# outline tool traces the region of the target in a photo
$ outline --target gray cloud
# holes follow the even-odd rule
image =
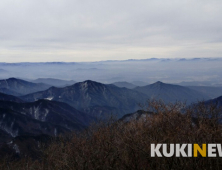
[[[140,0],[136,1],[128,0],[96,0],[92,1],[88,0],[31,0],[20,0],[16,1],[8,0],[0,0],[0,61],[9,62],[32,61],[89,61],[115,59],[142,58],[157,57],[221,57],[222,48],[222,22],[220,21],[222,17],[222,1],[218,0],[197,0],[193,1],[189,0]]]

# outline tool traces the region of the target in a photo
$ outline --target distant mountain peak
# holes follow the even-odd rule
[[[99,83],[99,84],[101,83],[91,80],[86,80],[81,83]]]
[[[7,79],[9,80],[19,80],[17,78],[13,77],[9,78]]]
[[[89,80],[85,80],[87,81],[79,82],[79,84],[81,84],[83,86],[88,87],[86,86],[97,85],[101,85],[103,84],[95,81]]]
[[[165,84],[163,82],[159,81],[158,81],[154,84]]]
[[[51,86],[49,89],[49,90],[52,89],[57,89],[59,87]]]
[[[3,79],[4,81],[8,81],[15,82],[15,81],[20,82],[24,82],[22,81],[26,82],[24,80],[13,77],[7,79]]]
[[[149,96],[151,96],[151,98],[157,99],[161,99],[165,102],[167,103],[169,102],[173,102],[177,101],[186,102],[188,103],[195,102],[198,100],[208,99],[208,97],[203,94],[199,92],[186,87],[181,86],[177,85],[164,83],[160,81],[150,85],[135,88],[136,91],[141,92]]]
[[[85,80],[87,81],[81,82],[79,83],[79,87],[83,90],[87,90],[98,89],[96,90],[103,88],[101,89],[106,89],[106,86],[103,84],[95,81],[89,80]]]
[[[82,83],[82,87],[85,88],[89,87],[87,86],[89,85],[93,82],[90,81],[86,81]]]
[[[153,83],[153,85],[158,85],[158,86],[166,84],[160,81],[155,82],[157,83]]]

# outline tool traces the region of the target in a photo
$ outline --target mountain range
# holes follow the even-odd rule
[[[30,147],[33,152],[41,140],[67,133],[71,131],[80,131],[88,127],[91,123],[96,121],[101,118],[108,118],[111,114],[114,115],[122,121],[127,122],[134,119],[138,120],[146,116],[152,114],[140,110],[139,104],[144,104],[149,99],[160,99],[167,103],[179,101],[186,101],[188,104],[199,101],[206,100],[206,104],[213,102],[222,105],[222,96],[220,92],[221,88],[209,87],[187,87],[159,82],[144,86],[139,87],[127,82],[117,82],[113,84],[104,84],[90,80],[76,83],[72,81],[69,82],[74,84],[63,87],[56,87],[45,83],[52,82],[67,83],[67,81],[52,79],[38,79],[38,81],[43,81],[44,83],[35,83],[14,78],[10,78],[5,80],[0,80],[0,154],[8,151],[18,153],[29,152]],[[208,100],[214,98],[216,99],[210,100]]]
[[[121,116],[127,113],[135,111],[139,108],[138,103],[144,103],[149,97],[139,92],[125,88],[120,88],[113,85],[107,85],[93,81],[89,80],[82,82],[74,84],[74,85],[61,88],[52,87],[44,91],[34,93],[26,95],[21,97],[24,101],[31,102],[36,101],[40,99],[45,99],[63,102],[68,104],[79,110],[84,110],[90,112],[96,108],[97,111],[102,114],[106,114],[108,110],[108,114],[113,111],[117,116]],[[111,111],[106,108],[114,108]]]

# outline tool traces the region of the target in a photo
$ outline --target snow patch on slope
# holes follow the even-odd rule
[[[49,97],[44,99],[49,100],[50,100],[50,101],[55,97]]]
[[[13,130],[14,122],[15,121],[12,122],[10,126],[6,126],[8,125],[2,121],[4,120],[0,120],[0,129],[11,135],[13,137],[19,136],[18,135],[18,130]]]

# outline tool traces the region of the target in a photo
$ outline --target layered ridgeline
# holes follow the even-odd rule
[[[64,102],[70,105],[79,110],[85,111],[86,113],[97,114],[93,116],[98,116],[108,114],[108,115],[113,114],[117,114],[117,116],[122,116],[122,115],[136,111],[139,107],[138,103],[144,103],[149,97],[146,95],[136,91],[125,88],[120,88],[113,85],[108,85],[88,80],[83,82],[77,83],[71,86],[60,88],[52,87],[47,90],[26,95],[21,97],[24,100],[30,102],[36,101],[40,99],[45,99],[57,101]]]
[[[185,102],[188,104],[199,101],[210,99],[210,97],[199,92],[195,90],[185,87],[177,85],[168,84],[158,81],[156,83],[141,87],[137,87],[132,90],[134,90],[145,94],[149,96],[150,96],[151,99],[160,99],[164,101],[165,103],[174,102],[178,101]]]
[[[62,87],[75,84],[76,82],[73,80],[63,80],[51,78],[38,78],[38,79],[31,81],[34,83],[42,83],[47,84],[51,86],[60,87]]]
[[[18,97],[16,97],[12,95],[8,95],[0,92],[0,101],[8,101],[21,103],[24,101]]]
[[[52,86],[41,83],[33,83],[19,79],[14,78],[10,78],[8,79],[0,80],[0,92],[7,94],[13,95],[16,96],[25,95],[31,93],[48,89],[48,88]]]
[[[122,82],[117,82],[111,83],[114,85],[118,87],[125,87],[129,89],[133,89],[133,88],[137,87],[137,86],[131,83],[124,81]]]

